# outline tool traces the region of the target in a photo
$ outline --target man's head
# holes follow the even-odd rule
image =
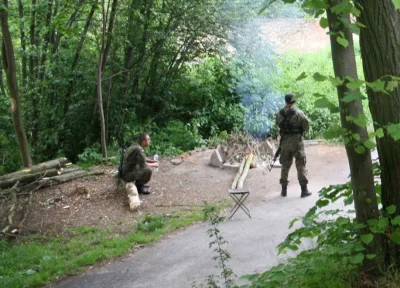
[[[295,96],[294,94],[289,94],[285,95],[285,102],[288,106],[292,106],[296,103]]]
[[[150,137],[147,133],[143,133],[139,135],[138,140],[139,145],[143,147],[144,148],[149,146],[151,141],[150,138]]]

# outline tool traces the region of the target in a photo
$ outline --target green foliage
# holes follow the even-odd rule
[[[297,105],[299,109],[303,110],[310,120],[310,130],[306,137],[311,138],[323,138],[328,130],[331,135],[335,131],[340,131],[341,124],[340,123],[336,85],[341,83],[342,80],[325,75],[333,75],[332,61],[331,52],[327,49],[311,53],[287,52],[278,60],[278,66],[282,72],[281,77],[277,79],[275,88],[280,91],[289,91],[298,95],[298,101]],[[356,41],[355,46],[358,72],[362,80],[363,74],[358,43]],[[347,102],[359,99],[366,100],[364,94],[359,93],[357,94],[349,94],[342,100]],[[368,101],[363,101],[365,119],[369,124],[371,121],[371,116],[369,112]],[[356,89],[363,85],[364,81],[357,81],[357,87],[351,87],[351,89]],[[340,136],[340,133],[334,133],[335,137]],[[324,71],[325,76],[319,72]],[[349,84],[354,86],[354,81]],[[314,77],[307,77],[312,74]]]
[[[185,211],[171,212],[172,216],[147,216],[140,220],[136,228],[132,227],[133,232],[126,235],[122,235],[112,228],[89,227],[83,226],[65,231],[62,235],[48,238],[41,238],[32,236],[17,239],[13,242],[0,241],[0,287],[8,288],[21,287],[36,287],[45,285],[55,279],[81,272],[87,265],[92,265],[98,261],[105,260],[125,254],[138,244],[147,244],[155,241],[167,233],[203,220],[204,216],[202,209],[197,209],[189,212]],[[223,204],[217,204],[216,213],[227,205]]]
[[[102,154],[99,153],[100,149],[100,147],[99,145],[95,145],[95,147],[89,148],[85,148],[84,152],[78,155],[78,158],[80,162],[84,162],[89,163],[92,165],[100,164],[102,162],[103,158]]]
[[[139,224],[138,222],[137,231],[140,232],[149,233],[154,232],[159,229],[163,228],[164,224],[163,217],[159,216],[157,216],[147,215]]]
[[[167,123],[165,127],[155,130],[151,135],[152,143],[149,149],[149,154],[155,154],[156,152],[161,155],[167,156],[171,156],[183,153],[183,152],[191,150],[196,147],[202,147],[205,143],[201,136],[198,132],[197,128],[192,126],[183,124],[182,122],[176,121],[172,121]]]

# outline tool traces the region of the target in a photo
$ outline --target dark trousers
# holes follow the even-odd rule
[[[152,169],[150,168],[139,168],[141,169],[136,169],[130,172],[126,173],[123,174],[122,179],[125,182],[132,182],[136,181],[137,184],[145,184],[149,182],[151,178],[152,174]]]

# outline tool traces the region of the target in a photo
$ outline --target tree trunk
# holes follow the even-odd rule
[[[97,1],[98,0],[94,1],[85,24],[83,31],[82,31],[79,43],[75,52],[75,54],[71,67],[71,73],[70,77],[72,78],[73,77],[73,73],[78,63],[79,57],[88,31],[93,18],[94,13],[97,7]],[[73,90],[74,85],[74,81],[71,79],[69,81],[66,93],[64,100],[64,109],[63,111],[65,116],[68,111],[70,100],[71,94]]]
[[[104,5],[104,0],[103,1],[102,9],[103,11],[102,36],[98,67],[97,72],[97,77],[96,75],[97,81],[96,89],[97,97],[97,104],[99,111],[100,120],[101,136],[101,145],[103,157],[107,160],[107,151],[105,133],[105,122],[103,106],[102,91],[102,77],[103,59],[107,58],[104,57],[105,49],[105,45],[106,23],[106,15]]]
[[[400,76],[400,10],[395,10],[392,0],[369,1],[363,0],[356,1],[362,5],[363,9],[359,19],[367,28],[361,28],[360,39],[360,44],[363,62],[364,73],[366,81],[373,82],[386,75]],[[380,165],[381,166],[382,200],[383,210],[394,204],[397,208],[394,216],[400,215],[400,141],[396,141],[387,133],[384,137],[376,139]],[[375,92],[369,88],[367,90],[371,114],[375,125],[375,129],[385,126],[391,123],[396,124],[400,122],[400,87],[396,87],[391,93],[391,97],[380,92]],[[393,259],[398,264],[400,264],[400,253],[397,246],[393,253],[388,252],[387,256]]]
[[[351,175],[351,180],[357,220],[360,223],[367,223],[368,220],[379,217],[378,207],[376,193],[374,185],[374,179],[371,155],[369,148],[362,155],[355,151],[356,140],[351,135],[359,134],[361,143],[368,139],[368,133],[366,127],[361,127],[345,119],[349,116],[356,118],[364,114],[361,99],[347,103],[341,101],[347,93],[351,93],[360,92],[348,89],[345,83],[337,87],[337,89],[342,127],[348,131],[345,137],[345,144]],[[349,14],[337,15],[327,8],[327,13],[330,31],[332,58],[335,76],[343,79],[347,76],[358,79],[353,40],[352,34],[342,23],[338,18],[344,18],[350,21]],[[382,255],[382,243],[380,237],[375,237],[371,247],[371,253],[378,255]],[[339,31],[343,31],[346,39],[349,43],[348,47],[346,48],[339,44],[336,39]],[[365,268],[376,267],[382,267],[381,263],[383,259],[378,256],[373,263],[369,262]],[[342,2],[342,0],[333,0],[330,7],[334,7]],[[363,233],[370,233],[367,228]]]
[[[23,165],[28,168],[32,163],[27,139],[21,116],[21,109],[16,72],[16,67],[14,49],[9,29],[8,18],[8,0],[2,0],[7,9],[0,9],[0,22],[2,33],[2,53],[4,70],[5,70],[7,78],[7,82],[11,99],[11,111],[19,148],[22,159]]]
[[[34,56],[38,48],[36,44],[36,18],[37,0],[32,0],[32,7],[30,27],[30,47],[31,51],[29,59],[29,68],[30,86],[29,84],[31,101],[32,101],[33,113],[31,120],[32,126],[32,138],[31,143],[33,147],[37,145],[39,132],[38,129],[39,105],[38,101],[38,97],[35,83],[37,76],[37,56]]]
[[[21,47],[23,51],[22,54],[22,88],[26,88],[27,68],[26,46],[26,40],[24,28],[24,9],[23,5],[22,0],[18,0],[18,4],[20,23],[20,29]]]
[[[9,179],[17,177],[24,175],[41,172],[54,168],[59,169],[65,164],[68,162],[67,158],[58,158],[60,159],[56,159],[45,162],[32,166],[27,169],[21,170],[8,174],[1,176],[0,177],[0,181],[4,181],[7,179]]]
[[[370,1],[358,0],[364,9],[360,17],[360,21],[368,27],[361,29],[360,41],[365,77],[367,82],[372,82],[386,75],[400,76],[400,10],[396,10],[391,0]],[[383,138],[377,139],[377,145],[382,173],[381,177],[382,183],[382,199],[383,209],[391,205],[397,205],[396,215],[400,215],[400,141],[396,141],[389,135],[385,135]],[[397,87],[389,96],[376,92],[371,89],[367,89],[372,117],[377,124],[376,128],[393,123],[400,123],[400,87]]]

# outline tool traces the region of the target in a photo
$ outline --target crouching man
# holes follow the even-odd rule
[[[151,141],[149,134],[144,133],[139,136],[137,145],[136,143],[133,144],[125,151],[124,156],[122,168],[122,180],[126,183],[131,182],[135,182],[139,194],[150,194],[148,182],[150,181],[152,174],[152,168],[159,167],[159,162],[147,158],[144,152],[144,148],[148,147]]]

